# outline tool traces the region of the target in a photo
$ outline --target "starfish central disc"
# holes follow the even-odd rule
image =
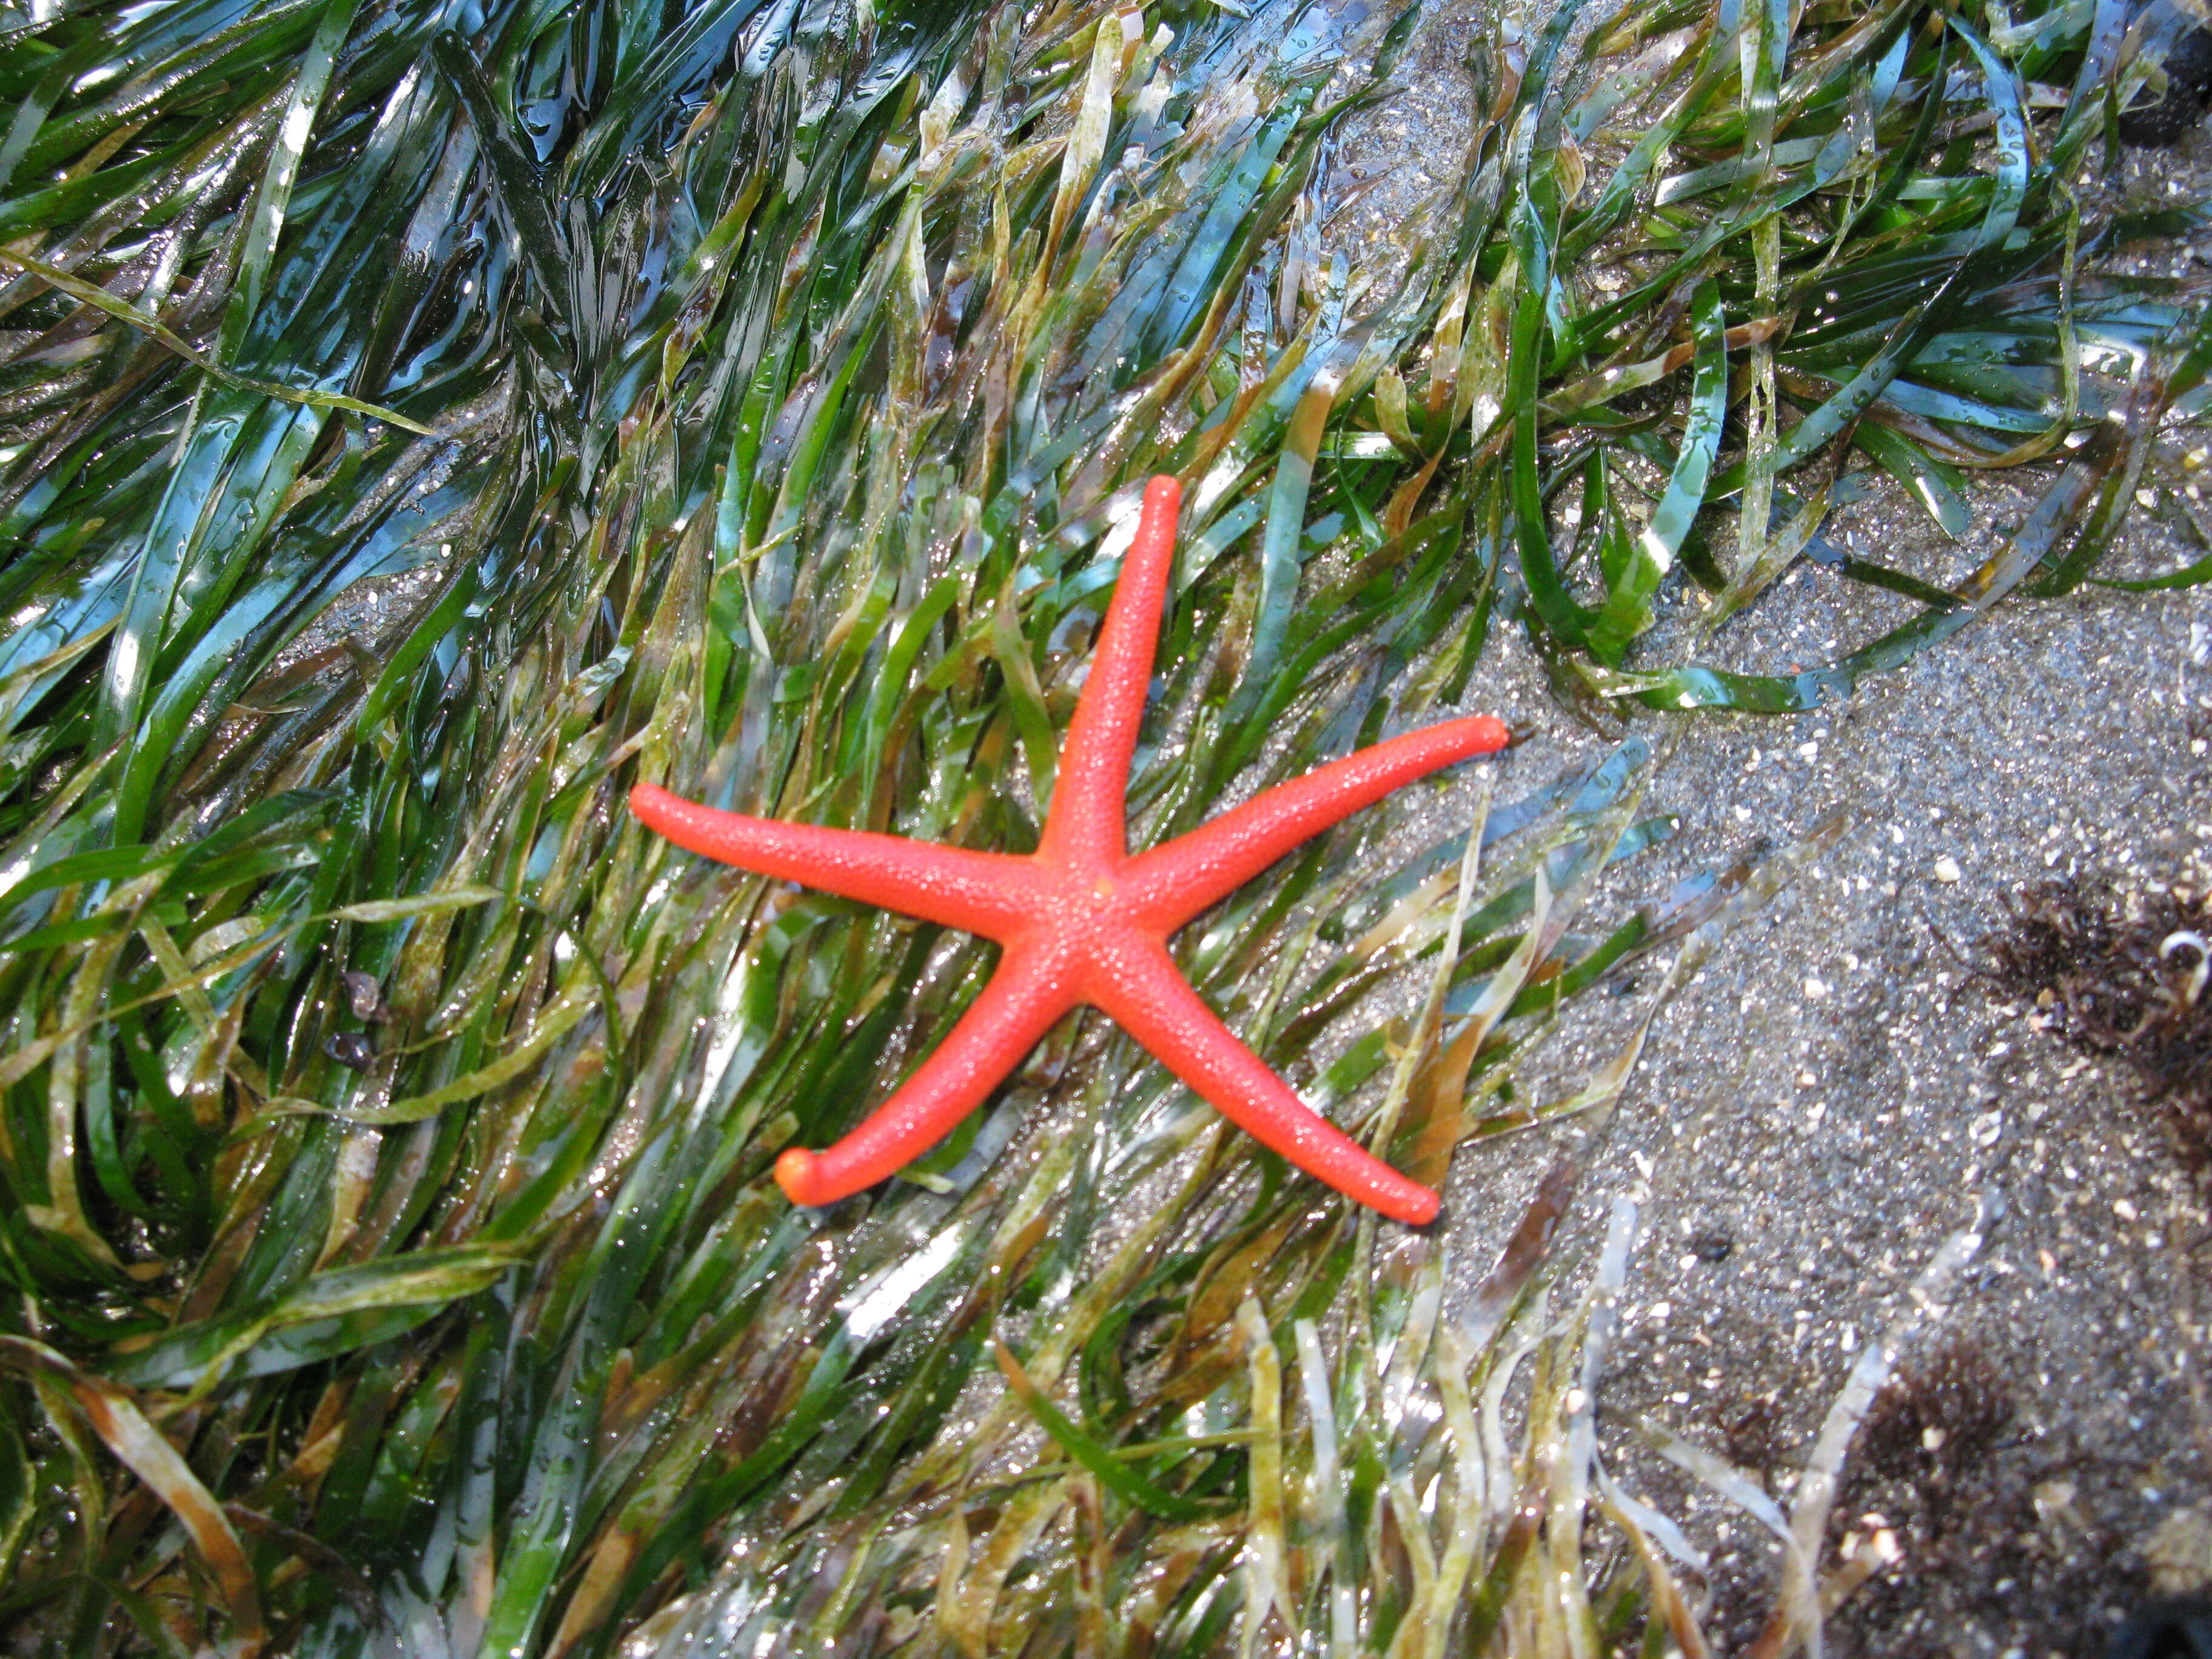
[[[1179,486],[1163,476],[1152,479],[1070,729],[1039,848],[1033,855],[1000,854],[719,811],[642,783],[631,792],[630,809],[643,823],[687,849],[738,867],[988,937],[1004,947],[995,974],[951,1033],[882,1107],[828,1150],[786,1150],[775,1176],[794,1203],[825,1205],[878,1183],[927,1151],[988,1097],[1066,1012],[1085,1004],[1104,1011],[1204,1100],[1295,1165],[1358,1201],[1409,1224],[1426,1224],[1440,1207],[1437,1194],[1382,1163],[1312,1110],[1212,1012],[1182,975],[1167,949],[1172,933],[1305,841],[1404,784],[1452,763],[1501,750],[1510,734],[1491,716],[1449,720],[1357,752],[1267,792],[1178,839],[1135,856],[1127,851],[1125,799],[1172,562]]]

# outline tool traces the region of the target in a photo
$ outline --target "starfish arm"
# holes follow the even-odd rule
[[[860,1126],[823,1152],[788,1148],[778,1158],[775,1177],[793,1203],[809,1206],[830,1204],[886,1179],[941,1140],[1018,1066],[1075,1000],[1045,962],[1010,951],[994,975],[942,1042],[891,1097]]]
[[[1503,722],[1487,715],[1446,722],[1406,734],[1341,758],[1273,789],[1132,861],[1127,876],[1133,908],[1152,924],[1173,930],[1215,903],[1319,832],[1416,779],[1446,766],[1504,748],[1510,735]]]
[[[891,836],[794,823],[729,812],[696,804],[649,784],[639,784],[629,795],[630,810],[646,825],[687,849],[726,864],[996,939],[1004,939],[1026,915],[1020,878],[1024,860],[915,842]]]
[[[1126,555],[1062,752],[1041,848],[1048,856],[1073,854],[1117,862],[1126,854],[1125,802],[1129,770],[1141,725],[1172,563],[1180,490],[1176,479],[1161,475],[1147,483],[1138,534]]]
[[[1297,1167],[1349,1197],[1409,1225],[1425,1225],[1440,1208],[1439,1196],[1375,1158],[1309,1107],[1213,1014],[1182,976],[1163,947],[1129,957],[1116,966],[1115,982],[1094,993],[1106,1012],[1194,1091],[1239,1127]]]

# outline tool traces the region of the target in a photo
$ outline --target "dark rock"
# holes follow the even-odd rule
[[[2128,60],[2132,64],[2150,58],[2148,74],[2118,116],[2118,131],[2123,142],[2141,146],[2172,144],[2200,120],[2212,95],[2212,21],[2184,0],[2152,0],[2130,29]]]
[[[2197,1597],[2154,1602],[2135,1615],[2117,1631],[2111,1650],[2111,1659],[2212,1659],[2212,1602]]]

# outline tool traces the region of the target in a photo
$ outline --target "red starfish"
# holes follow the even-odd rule
[[[1173,477],[1156,477],[1147,485],[1139,532],[1127,556],[1074,715],[1039,848],[1030,856],[1006,855],[730,813],[691,803],[647,783],[633,789],[630,810],[648,826],[690,850],[733,866],[984,936],[1004,947],[996,973],[948,1036],[882,1107],[828,1151],[785,1150],[775,1175],[794,1203],[823,1206],[882,1182],[936,1143],[992,1092],[1067,1011],[1085,1003],[1107,1012],[1203,1099],[1295,1165],[1387,1216],[1419,1226],[1435,1218],[1439,1197],[1376,1159],[1311,1109],[1214,1015],[1182,976],[1167,950],[1169,936],[1306,840],[1403,784],[1451,763],[1500,750],[1510,734],[1494,717],[1462,718],[1390,739],[1271,790],[1172,842],[1133,856],[1127,851],[1124,794],[1146,696],[1172,559],[1180,489]]]

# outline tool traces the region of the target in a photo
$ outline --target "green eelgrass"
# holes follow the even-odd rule
[[[1117,1037],[1078,1024],[912,1178],[819,1218],[793,1213],[765,1178],[775,1152],[851,1125],[975,993],[981,946],[675,855],[621,812],[636,777],[754,810],[1000,848],[1028,844],[1139,478],[1174,469],[1194,486],[1135,820],[1153,838],[1199,822],[1232,782],[1282,776],[1465,696],[1497,623],[1524,628],[1581,711],[1805,708],[1960,630],[2013,589],[2063,592],[2098,569],[2166,411],[2202,386],[2212,333],[2186,296],[2099,264],[2137,224],[2086,218],[2072,185],[2104,139],[2118,4],[1997,9],[1709,0],[1495,16],[1476,52],[1480,111],[1449,187],[1374,270],[1328,252],[1329,147],[1397,74],[1418,10],[1358,22],[1317,6],[711,0],[697,6],[185,2],[142,8],[46,6],[0,27],[0,994],[5,996],[0,1512],[9,1620],[52,1651],[600,1653],[659,1607],[667,1639],[860,1654],[908,1637],[947,1652],[1559,1651],[1697,1643],[1655,1518],[1595,1474],[1582,1319],[1541,1316],[1568,1163],[1465,1322],[1439,1322],[1442,1250],[1389,1238],[1216,1124]],[[1354,824],[1239,895],[1185,942],[1193,976],[1277,1065],[1425,1177],[1469,1138],[1612,1110],[1635,1052],[1551,1107],[1515,1098],[1511,1068],[1562,1002],[1633,956],[1680,945],[1656,1000],[1790,860],[1579,928],[1599,872],[1667,833],[1635,805],[1680,714],[1633,722],[1613,758],[1382,870]],[[1825,550],[1819,520],[1870,465],[1959,530],[1964,469],[2060,459],[2038,512],[1957,591]],[[1921,610],[1830,665],[1780,676],[1708,666],[1717,629],[1807,550]],[[1368,991],[1412,967],[1433,986],[1420,1020],[1317,1048]],[[1538,1361],[1518,1462],[1496,1437],[1516,1356]],[[1795,1555],[1771,1645],[1802,1635],[1811,1564]],[[1660,659],[1645,635],[1686,605],[1685,573],[1713,599]],[[1593,1503],[1628,1553],[1583,1557]]]

